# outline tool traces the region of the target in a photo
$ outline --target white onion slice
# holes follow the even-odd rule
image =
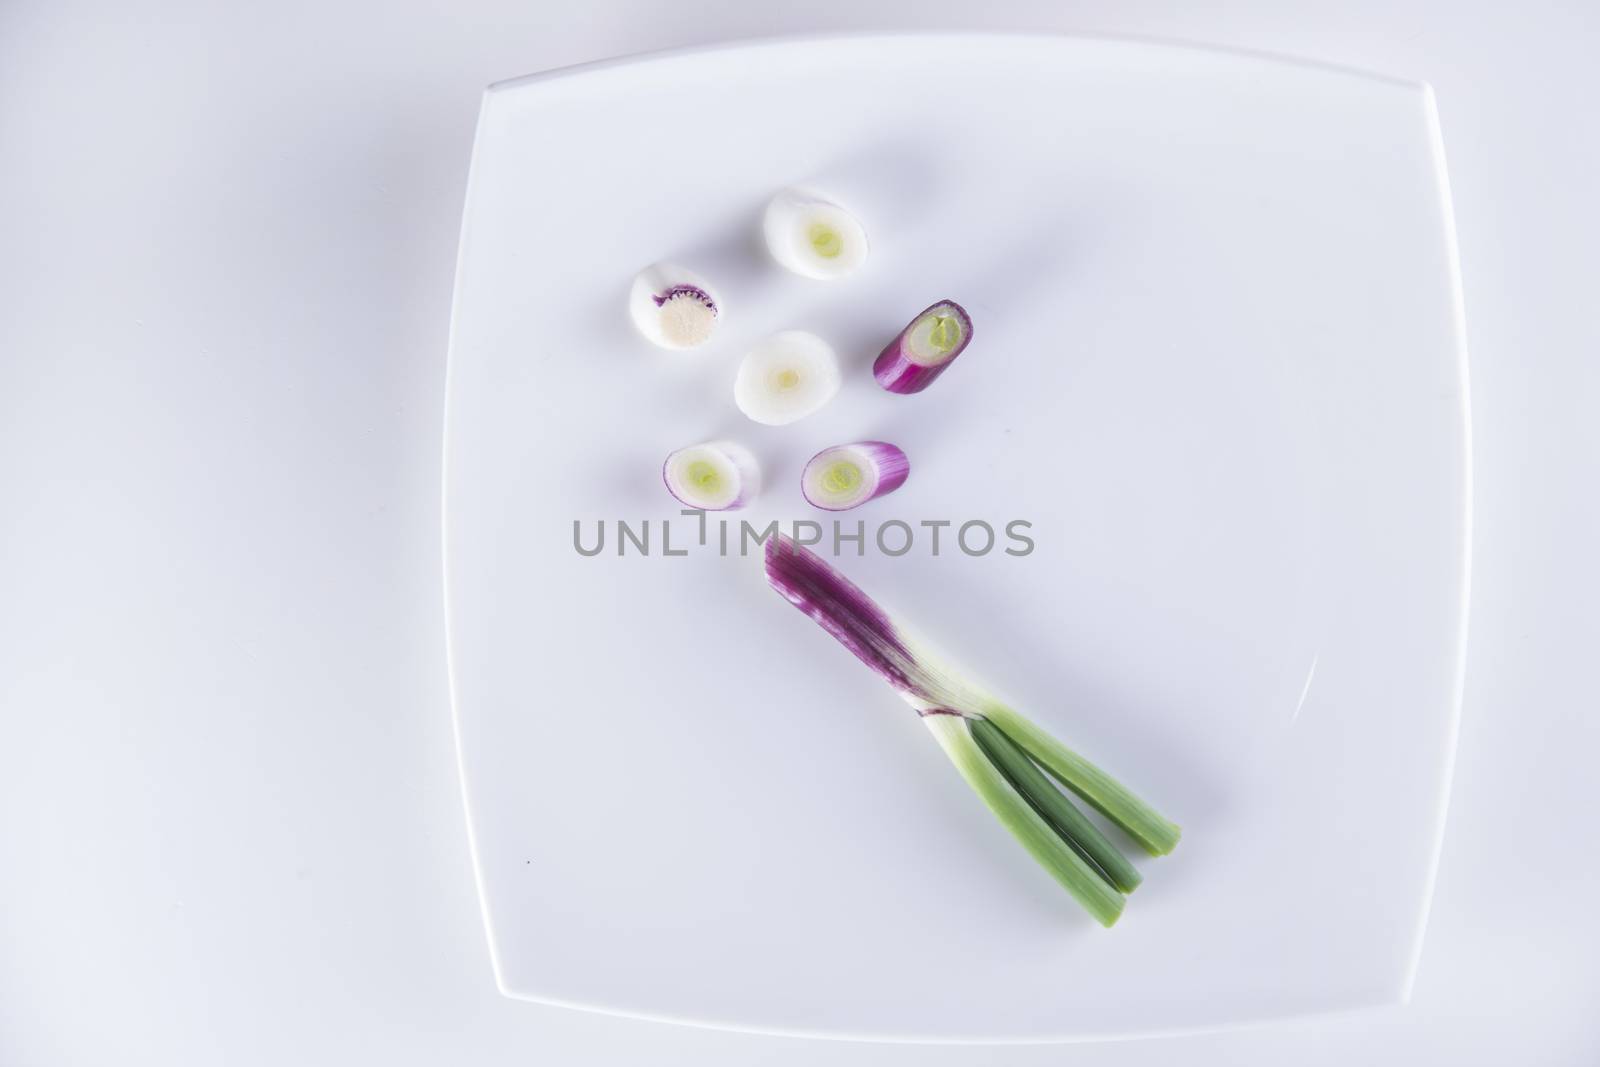
[[[806,331],[792,330],[778,333],[760,343],[745,356],[738,370],[734,390],[736,404],[751,420],[768,425],[781,425],[793,422],[821,408],[837,393],[841,383],[840,367],[834,349],[826,341]]]
[[[788,189],[777,194],[768,205],[764,217],[764,235],[771,254],[783,267],[809,278],[831,281],[854,272],[866,259],[869,249],[866,233],[858,220],[844,208],[808,190]]]
[[[682,448],[670,454],[663,465],[663,479],[669,492],[687,507],[713,511],[737,509],[749,503],[760,491],[760,470],[756,457],[746,448],[733,441],[714,441]]]
[[[704,278],[686,268],[670,263],[657,263],[641,271],[633,281],[629,298],[629,314],[636,327],[652,344],[671,349],[684,349],[694,347],[710,339],[720,320],[723,310],[721,299]]]

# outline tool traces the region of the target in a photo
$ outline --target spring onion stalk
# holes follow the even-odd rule
[[[744,357],[737,372],[734,389],[736,405],[752,420],[766,425],[783,425],[800,419],[824,406],[840,389],[841,377],[838,359],[832,346],[814,334],[791,329],[774,335],[759,344]]]
[[[644,269],[635,278],[629,294],[629,314],[636,328],[652,343],[668,349],[686,349],[705,343],[714,333],[722,314],[722,302],[705,279],[684,267],[669,263],[658,263]]]
[[[1121,912],[1122,894],[1139,885],[1139,875],[1038,768],[1042,767],[1154,854],[1165,854],[1176,844],[1180,830],[1103,771],[1062,745],[1031,721],[952,671],[867,595],[817,555],[782,535],[767,540],[765,556],[766,576],[775,590],[817,623],[892,686],[918,712],[969,784],[1028,851],[1101,923],[1109,926]]]
[[[777,194],[768,204],[763,219],[764,234],[769,250],[777,262],[793,272],[818,280],[832,280],[851,274],[865,261],[869,248],[864,228],[850,212],[810,190],[788,189]]]
[[[881,386],[891,392],[903,394],[917,393],[927,388],[966,348],[972,337],[973,329],[970,317],[958,303],[946,300],[933,305],[917,316],[878,356],[873,365],[874,376]]]
[[[687,507],[709,511],[731,510],[744,507],[760,490],[760,468],[755,456],[745,447],[730,441],[712,441],[680,449],[668,455],[663,467],[663,480],[669,492]]]
[[[826,449],[816,454],[807,464],[802,475],[802,490],[806,500],[815,507],[831,511],[847,510],[894,491],[904,483],[909,473],[909,464],[905,452],[893,444],[879,441],[865,441]]]

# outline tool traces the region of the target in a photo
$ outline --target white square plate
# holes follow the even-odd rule
[[[456,722],[479,879],[497,977],[507,995],[629,1014],[773,1032],[934,1040],[1057,1040],[1166,1031],[1403,1000],[1420,947],[1448,790],[1463,648],[1469,495],[1464,353],[1450,210],[1432,99],[1427,87],[1258,57],[1122,41],[1012,36],[915,36],[762,43],[604,64],[495,86],[483,105],[464,223],[449,373],[446,509],[448,611]],[[721,435],[744,439],[764,461],[769,487],[745,519],[817,518],[797,492],[803,460],[830,443],[880,437],[905,446],[914,468],[903,490],[843,519],[867,521],[866,554],[845,543],[840,568],[1024,711],[1122,778],[1186,828],[1180,848],[1153,862],[1117,927],[1102,931],[1007,837],[894,693],[765,586],[759,561],[702,547],[659,481],[668,450]],[[846,388],[818,415],[780,429],[749,424],[731,403],[734,367],[757,338],[796,326],[832,339],[845,360]],[[864,219],[874,250],[858,277],[824,284],[785,273],[760,250],[759,212],[772,192],[798,182],[822,187]],[[656,259],[681,260],[722,285],[726,323],[706,350],[665,353],[632,332],[624,306],[633,272]],[[909,398],[881,392],[867,370],[878,349],[924,305],[948,296],[974,314],[974,345],[933,389]],[[1031,555],[932,553],[925,537],[899,559],[877,552],[871,531],[889,519],[1031,522]],[[650,519],[652,554],[579,556],[572,529]],[[689,555],[660,555],[664,519]]]

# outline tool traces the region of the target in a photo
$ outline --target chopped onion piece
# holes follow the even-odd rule
[[[769,203],[764,216],[764,233],[769,250],[777,262],[791,271],[813,279],[831,280],[843,277],[854,271],[865,261],[869,249],[865,232],[858,220],[847,210],[809,190],[787,189],[776,195]]]
[[[865,441],[826,449],[814,456],[807,464],[802,475],[802,490],[806,500],[814,506],[829,511],[848,510],[893,491],[904,483],[909,473],[909,464],[905,453],[895,445],[879,441]]]
[[[904,394],[919,392],[928,387],[967,347],[973,332],[971,318],[959,304],[947,300],[934,304],[919,315],[883,350],[874,362],[873,373],[879,384],[888,391]]]
[[[706,279],[688,269],[671,263],[657,263],[641,271],[633,282],[629,299],[629,313],[636,327],[652,343],[670,349],[686,349],[702,344],[711,337],[720,321],[723,305]]]
[[[663,467],[663,479],[670,493],[687,507],[712,511],[729,510],[744,507],[760,490],[760,469],[755,457],[746,447],[730,441],[714,441],[679,449],[668,456]]]
[[[752,420],[769,425],[783,425],[797,420],[821,408],[838,392],[841,380],[837,357],[831,345],[810,332],[794,330],[778,333],[760,343],[745,356],[738,370],[734,389],[736,405]]]

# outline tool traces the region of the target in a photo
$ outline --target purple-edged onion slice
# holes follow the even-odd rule
[[[878,356],[873,367],[874,376],[880,385],[890,392],[906,394],[919,392],[928,387],[967,347],[973,332],[970,316],[958,303],[946,300],[933,305],[916,317]]]
[[[701,276],[677,264],[657,263],[641,271],[633,282],[629,299],[630,317],[639,331],[654,344],[671,349],[686,349],[702,344],[713,335],[722,315],[722,303],[708,282]]]
[[[807,464],[802,475],[802,491],[807,501],[817,508],[832,511],[848,510],[893,491],[904,483],[910,471],[906,453],[895,445],[879,441],[865,441],[826,449],[814,456]]]
[[[679,449],[668,456],[663,467],[663,479],[669,492],[687,507],[712,511],[737,509],[749,503],[760,491],[760,468],[755,456],[745,447],[730,441],[713,441]]]

